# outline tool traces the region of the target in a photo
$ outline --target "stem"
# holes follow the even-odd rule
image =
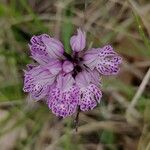
[[[78,107],[78,108],[75,120],[74,121],[75,127],[75,131],[78,132],[79,119],[80,109],[80,107]]]

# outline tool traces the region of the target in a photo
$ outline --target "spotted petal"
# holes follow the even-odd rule
[[[81,89],[81,92],[82,94],[80,102],[79,101],[80,109],[83,111],[92,110],[93,108],[97,106],[98,103],[100,103],[100,100],[102,96],[102,94],[98,87],[93,84],[90,84],[89,86],[83,89]]]
[[[56,116],[66,117],[71,115],[74,114],[77,108],[78,103],[79,99],[79,92],[78,88],[73,85],[74,84],[74,80],[70,74],[64,76],[63,75],[59,75],[59,78],[58,76],[56,87],[51,90],[49,94],[48,101],[48,105],[49,107]]]
[[[42,40],[42,37],[49,36],[45,34],[44,34],[37,36],[33,36],[30,41],[30,44],[29,45],[32,57],[34,59],[40,64],[45,64],[49,62],[50,60],[50,58],[46,50],[46,47]]]
[[[96,84],[93,83],[93,80],[91,74],[86,71],[83,71],[79,73],[76,77],[76,83],[77,85],[80,89],[80,98],[79,102],[80,108],[82,111],[86,111],[92,109],[97,106],[97,103],[99,103],[102,96],[102,94],[99,88]],[[95,80],[94,81],[95,83]]]
[[[30,93],[33,99],[38,100],[43,99],[41,98],[45,97],[48,92],[49,88],[54,82],[56,78],[56,76],[59,72],[61,69],[61,63],[59,66],[59,63],[55,63],[58,61],[56,60],[44,66],[40,66],[34,67],[28,71],[25,71],[24,80],[24,91]]]
[[[121,64],[122,60],[120,56],[115,52],[114,52],[113,48],[109,45],[108,45],[101,48],[96,48],[96,49],[94,48],[85,53],[84,58],[84,64],[86,65],[93,70],[95,67],[99,72],[100,73],[104,75],[113,75],[118,73],[119,69],[119,65]]]

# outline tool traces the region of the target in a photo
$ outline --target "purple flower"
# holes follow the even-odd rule
[[[102,96],[100,79],[101,75],[114,75],[118,73],[120,64],[122,60],[120,56],[115,52],[111,46],[107,45],[102,48],[93,48],[89,50],[85,51],[86,37],[85,32],[82,32],[80,28],[77,31],[77,35],[73,35],[70,40],[71,47],[73,52],[71,55],[67,54],[64,50],[63,44],[59,40],[52,38],[48,35],[44,34],[37,36],[32,37],[29,45],[31,52],[31,56],[38,64],[33,65],[29,64],[27,70],[24,75],[24,91],[29,92],[32,98],[36,100],[40,100],[41,99],[45,100],[48,106],[56,116],[66,117],[71,115],[75,113],[78,108],[82,111],[86,111],[91,110],[97,106],[100,101]]]

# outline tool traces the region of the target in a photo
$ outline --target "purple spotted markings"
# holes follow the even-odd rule
[[[70,44],[72,49],[72,53],[68,54],[65,52],[63,44],[58,40],[49,36],[50,35],[44,34],[32,37],[30,41],[29,46],[31,53],[31,57],[37,62],[34,65],[30,64],[27,67],[27,69],[24,74],[24,86],[23,91],[29,93],[31,98],[37,101],[42,100],[47,104],[49,109],[57,116],[65,118],[72,115],[78,111],[88,111],[93,109],[100,103],[102,96],[101,87],[101,83],[100,79],[102,75],[115,75],[119,72],[119,68],[122,61],[121,57],[113,50],[112,46],[108,45],[101,48],[93,48],[86,50],[86,34],[81,29],[77,29],[77,34],[72,36],[70,40]]]

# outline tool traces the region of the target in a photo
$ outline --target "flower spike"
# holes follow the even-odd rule
[[[53,38],[46,34],[35,36],[32,37],[29,45],[31,53],[31,56],[37,63],[33,65],[29,64],[24,72],[24,86],[23,88],[24,92],[28,92],[33,99],[37,101],[41,99],[45,101],[52,113],[57,116],[65,118],[77,113],[76,122],[77,125],[78,116],[79,112],[84,111],[88,111],[93,109],[100,103],[102,96],[101,87],[101,83],[100,79],[102,75],[115,75],[119,72],[120,64],[122,63],[122,59],[114,50],[111,45],[107,45],[101,48],[92,48],[89,50],[85,51],[86,43],[86,36],[84,31],[77,29],[77,34],[72,36],[70,40],[70,44],[73,52],[71,55],[64,52],[64,47],[62,43],[58,40]]]

